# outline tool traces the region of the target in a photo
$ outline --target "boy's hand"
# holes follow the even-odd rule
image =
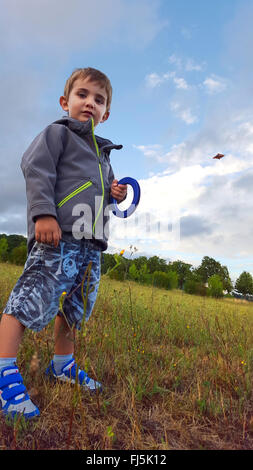
[[[49,215],[43,215],[38,218],[35,223],[35,238],[37,242],[43,243],[52,244],[56,247],[57,247],[61,238],[62,234],[62,232],[58,223],[54,217]]]
[[[116,199],[119,204],[126,196],[127,192],[127,185],[118,184],[118,180],[113,180],[112,184],[111,185],[111,193],[112,197]]]

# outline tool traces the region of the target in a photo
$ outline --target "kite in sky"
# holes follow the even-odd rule
[[[217,155],[212,158],[215,159],[220,159],[224,157],[226,155],[218,153]]]

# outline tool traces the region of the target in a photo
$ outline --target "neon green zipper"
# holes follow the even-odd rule
[[[96,140],[94,132],[94,121],[92,117],[92,136],[93,140],[96,150],[96,151],[98,158],[100,158],[100,154],[98,146]]]
[[[97,155],[99,159],[99,169],[100,177],[102,188],[102,201],[101,201],[99,209],[94,222],[92,231],[94,235],[95,233],[95,227],[98,219],[100,215],[101,211],[103,207],[104,197],[104,185],[102,171],[100,159],[100,153],[96,140],[94,132],[94,121],[92,117],[92,136],[96,151]]]
[[[61,201],[57,204],[57,207],[61,207],[64,204],[70,199],[79,193],[86,189],[92,185],[92,183],[93,182],[89,181],[87,182],[72,192]]]

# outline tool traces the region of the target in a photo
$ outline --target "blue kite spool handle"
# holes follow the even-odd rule
[[[112,210],[113,214],[118,217],[123,218],[129,217],[136,209],[139,203],[140,199],[140,187],[138,181],[130,177],[125,177],[118,181],[118,184],[128,184],[133,187],[133,191],[134,193],[132,202],[129,208],[123,211],[122,211],[118,208],[116,198],[115,200],[112,196],[111,199],[111,203],[114,204],[114,210]]]

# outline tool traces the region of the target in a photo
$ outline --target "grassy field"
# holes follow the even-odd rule
[[[123,283],[111,280],[104,276],[101,281],[98,299],[92,316],[82,332],[76,336],[76,349],[82,366],[86,367],[90,375],[103,383],[104,391],[101,395],[92,396],[72,386],[47,383],[43,373],[53,353],[53,324],[38,334],[27,330],[18,357],[18,363],[26,385],[33,400],[40,408],[41,417],[28,423],[19,420],[13,425],[0,416],[0,450],[13,449],[87,449],[91,450],[116,449],[160,450],[217,449],[253,449],[253,409],[252,388],[253,366],[253,304],[230,299],[219,300],[188,295],[180,291],[168,291],[127,282]],[[5,264],[0,264],[1,313],[12,288],[23,268]]]

